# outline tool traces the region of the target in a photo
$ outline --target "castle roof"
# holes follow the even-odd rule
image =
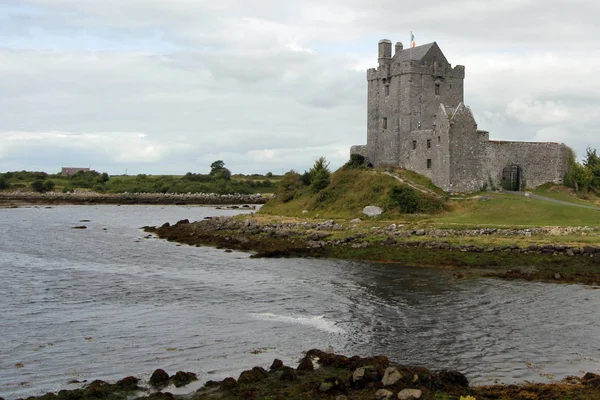
[[[436,42],[430,43],[414,47],[415,48],[407,48],[400,51],[395,54],[393,58],[395,62],[401,62],[411,60],[421,61],[430,51],[434,47],[441,52]]]

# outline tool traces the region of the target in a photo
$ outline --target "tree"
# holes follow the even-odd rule
[[[6,178],[2,176],[1,178],[0,176],[0,190],[8,189],[9,188],[9,184],[7,179]]]
[[[211,169],[210,174],[212,175],[218,171],[223,169],[224,167],[225,169],[225,165],[224,161],[220,160],[215,160],[210,166]]]
[[[299,189],[300,189],[304,186],[302,182],[300,174],[293,170],[289,170],[282,178],[278,185],[276,196],[277,201],[283,203],[287,202],[293,199],[296,195]]]
[[[324,156],[316,160],[314,165],[308,172],[310,179],[310,184],[311,188],[315,191],[319,191],[325,188],[329,185],[330,180],[330,176],[329,163]]]
[[[33,181],[31,184],[31,188],[35,191],[41,193],[53,190],[55,185],[53,181],[47,180],[46,181],[38,179],[38,180]]]
[[[230,180],[231,178],[231,172],[229,169],[225,168],[225,163],[221,160],[217,160],[212,163],[210,167],[211,169],[209,175],[218,180]]]

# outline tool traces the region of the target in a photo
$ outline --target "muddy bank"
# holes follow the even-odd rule
[[[61,193],[57,192],[38,193],[28,192],[0,192],[0,207],[11,207],[30,204],[41,205],[72,204],[76,205],[95,204],[115,204],[126,205],[145,204],[168,205],[233,205],[256,204],[263,204],[269,199],[259,194],[244,195],[240,194],[224,195],[209,193],[170,194],[156,193],[133,193],[105,194],[90,192]]]
[[[314,349],[307,352],[295,367],[286,366],[276,358],[268,369],[258,366],[242,372],[237,379],[229,377],[221,381],[208,381],[199,390],[183,395],[174,395],[169,392],[170,388],[184,386],[197,379],[195,374],[181,371],[171,377],[164,370],[156,370],[147,383],[135,377],[127,377],[113,384],[100,381],[95,381],[80,389],[69,391],[63,390],[55,394],[50,393],[42,396],[28,398],[28,400],[42,399],[48,400],[109,399],[171,399],[178,398],[188,400],[225,399],[334,399],[338,400],[437,399],[563,399],[600,399],[600,376],[588,372],[582,378],[570,377],[558,383],[546,384],[527,383],[522,385],[502,385],[471,387],[466,377],[458,371],[448,370],[435,371],[422,367],[414,367],[394,364],[385,356],[359,357],[347,357]]]
[[[511,244],[494,245],[490,238],[497,237],[503,238],[521,235],[531,238],[532,232],[541,237],[551,230],[568,229],[570,233],[589,230],[591,228],[541,228],[522,230],[474,230],[470,231],[414,230],[394,225],[386,228],[360,227],[354,224],[338,223],[332,220],[320,222],[311,221],[297,222],[260,222],[253,218],[225,217],[215,217],[196,222],[180,221],[174,225],[166,224],[160,227],[144,227],[146,231],[168,240],[196,246],[206,245],[253,252],[252,257],[293,257],[297,256],[326,257],[400,263],[412,266],[428,266],[454,268],[460,273],[473,272],[508,279],[522,279],[569,283],[600,284],[600,246],[552,244],[545,243],[522,246],[516,241]],[[474,243],[464,244],[451,242],[453,238],[468,236],[474,238]]]

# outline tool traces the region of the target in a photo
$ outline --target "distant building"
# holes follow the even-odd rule
[[[534,187],[547,182],[560,183],[567,170],[570,150],[562,143],[490,141],[488,131],[479,130],[472,112],[463,102],[463,85],[466,67],[459,65],[453,68],[435,42],[413,48],[404,49],[402,43],[396,43],[394,56],[391,41],[382,39],[379,43],[379,68],[367,70],[368,90],[368,111],[367,144],[352,147],[351,154],[359,154],[365,157],[368,164],[375,166],[396,166],[417,172],[431,178],[434,184],[449,192],[464,192],[475,191],[485,188],[503,187],[513,190]]]
[[[78,172],[80,171],[87,172],[91,170],[90,168],[86,168],[68,167],[62,167],[61,175],[64,176],[70,176],[74,175]]]

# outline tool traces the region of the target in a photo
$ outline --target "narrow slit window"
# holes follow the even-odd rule
[[[441,137],[439,135],[438,137],[438,143],[442,142],[441,141]]]
[[[438,96],[440,95],[440,84],[435,84],[435,95]]]
[[[412,142],[412,149],[415,150],[416,150],[417,146],[417,142],[418,141],[414,140]]]
[[[383,120],[383,129],[387,129],[388,125],[387,117],[384,117]]]
[[[427,139],[427,148],[431,148],[431,139]]]
[[[388,95],[389,97],[389,91],[390,93],[389,86],[390,85],[385,85],[384,90],[386,98]]]
[[[431,159],[427,159],[427,169],[431,169],[432,167],[432,161]]]

